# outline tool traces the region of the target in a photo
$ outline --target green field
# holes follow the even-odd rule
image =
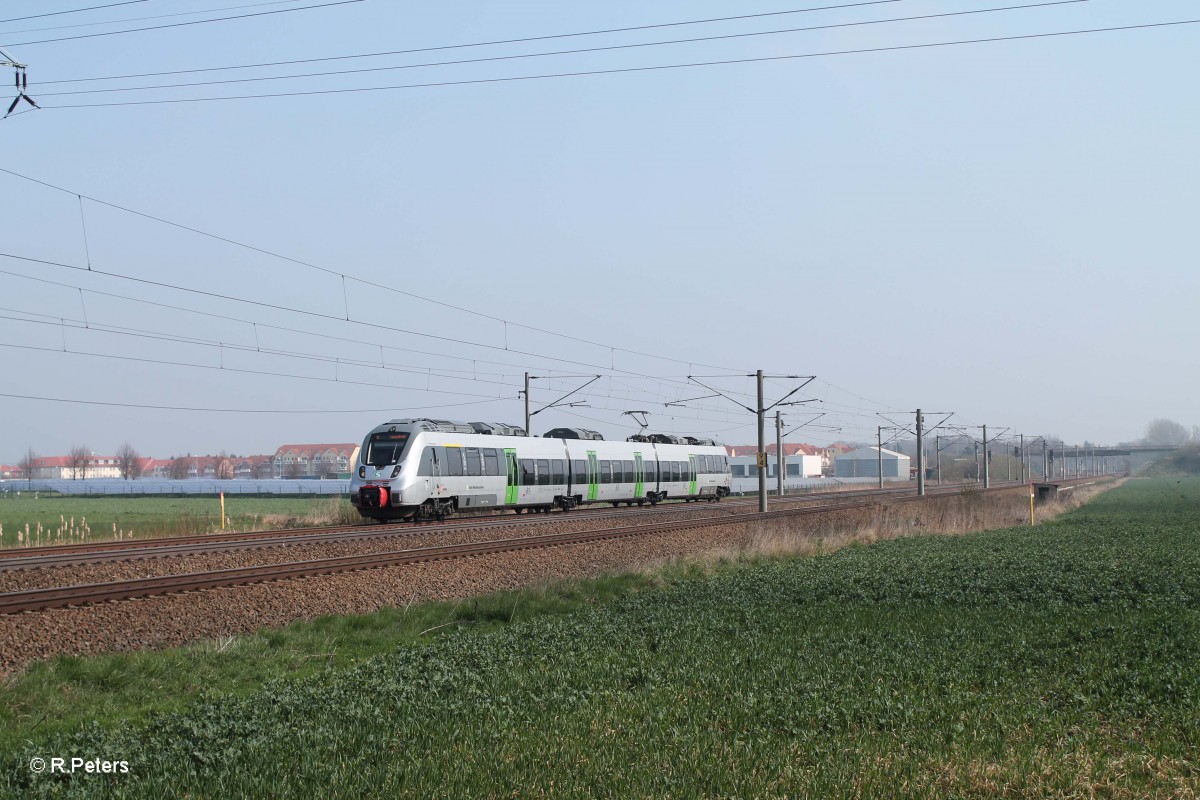
[[[912,537],[812,558],[674,571],[534,596],[535,608],[525,611],[522,595],[490,598],[479,608],[438,606],[318,623],[253,637],[241,646],[61,661],[15,677],[4,689],[7,703],[25,701],[18,734],[7,737],[0,793],[20,796],[373,797],[598,796],[611,797],[1193,797],[1200,780],[1200,478],[1130,482],[1051,524],[953,537]],[[128,760],[132,774],[51,779],[30,773],[29,758],[50,755]],[[74,707],[41,733],[27,697],[72,694]],[[189,663],[196,671],[195,700],[146,697],[140,681],[180,682]],[[98,725],[80,725],[88,707],[102,709]],[[358,660],[340,659],[343,642]]]
[[[112,539],[118,536],[140,538],[214,532],[221,529],[220,500],[216,497],[145,497],[63,496],[24,492],[19,495],[0,495],[0,546],[9,547],[25,544],[26,526],[35,545],[38,539],[38,523],[42,525],[41,544],[47,544]],[[321,524],[339,517],[351,522],[357,519],[347,499],[340,497],[253,497],[227,496],[225,502],[227,525],[236,530]]]

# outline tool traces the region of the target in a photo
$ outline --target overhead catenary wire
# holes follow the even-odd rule
[[[510,83],[529,81],[646,73],[662,71],[834,57],[911,51],[927,49],[986,44],[1164,28],[1200,24],[1200,18],[1161,22],[957,40],[780,55],[613,68],[499,77],[437,81],[418,83],[316,90],[202,97],[154,99],[48,105],[44,109],[84,109],[216,102],[242,100],[351,94],[382,91],[394,91]]]
[[[222,355],[227,352],[237,352],[317,362],[331,365],[397,372],[423,376],[429,375],[448,380],[460,380],[500,386],[511,391],[520,387],[516,374],[500,373],[481,373],[471,370],[459,370],[393,363],[388,364],[360,359],[238,344],[220,340],[170,334],[157,331],[93,323],[71,318],[18,310],[13,313],[39,317],[43,319],[29,319],[0,314],[0,320],[48,326],[68,330],[83,330],[88,332],[218,349]],[[64,344],[61,351],[77,354],[95,354],[71,349]],[[562,380],[573,377],[569,375],[547,375],[551,380]],[[636,397],[629,395],[617,395],[623,399],[640,399],[642,392]],[[588,398],[602,397],[591,393],[583,393]]]
[[[713,35],[653,42],[631,43],[533,53],[503,55],[413,64],[395,65],[271,76],[263,76],[145,86],[69,90],[56,92],[38,92],[39,99],[46,97],[144,91],[297,79],[371,73],[399,70],[449,66],[595,53],[740,39],[765,36],[917,21],[1086,3],[1093,0],[1048,0],[1035,3],[871,20],[836,23],[763,31]]]
[[[403,55],[449,50],[473,48],[602,35],[753,19],[897,3],[905,0],[867,0],[867,1],[743,15],[729,16],[634,26],[476,42],[432,46],[406,49],[267,62],[108,76],[98,76],[39,81],[44,84],[128,79],[243,69],[250,69],[356,59]]]
[[[156,287],[169,289],[227,301],[365,327],[497,351],[509,352],[606,372],[611,371],[654,380],[656,376],[625,369],[506,347],[486,342],[479,342],[354,319],[345,320],[342,316],[261,301],[205,290],[177,285],[95,268],[90,269],[71,264],[0,252],[0,257],[89,273]]]
[[[478,383],[496,385],[513,392],[520,386],[516,374],[498,373],[481,373],[501,378],[497,380],[480,377],[476,369],[469,370],[437,369],[421,365],[390,364],[345,357],[263,347],[259,344],[245,345],[227,341],[180,335],[123,326],[113,326],[55,315],[16,309],[4,309],[24,316],[22,317],[0,315],[0,319],[23,323],[44,325],[62,329],[64,337],[61,352],[102,357],[111,355],[70,349],[65,340],[66,330],[85,330],[91,333],[106,334],[213,348],[217,348],[223,356],[225,352],[239,352],[311,361],[342,367],[355,367],[364,369],[400,372],[416,375],[430,375],[447,380],[468,380]],[[646,395],[644,391],[630,387],[636,394],[618,394],[622,400],[639,400]],[[552,374],[545,376],[552,380],[562,380],[573,376]],[[174,366],[190,366],[192,362],[168,362]],[[590,399],[605,397],[591,393],[583,394]],[[147,363],[164,363],[158,359],[147,359]],[[281,377],[308,377],[282,373]],[[23,317],[40,317],[42,319],[27,319]],[[208,368],[212,365],[199,365]]]
[[[273,10],[202,20],[197,20],[137,28],[77,35],[47,39],[6,43],[0,46],[7,47],[29,46],[143,32],[220,22],[232,21],[307,10],[311,10],[359,3],[365,0],[330,0],[330,1],[307,6]]]
[[[376,289],[419,300],[474,316],[522,329],[631,355],[678,363],[690,363],[681,359],[619,347],[518,322],[400,289],[282,254],[150,214],[103,200],[0,167],[0,172],[24,180],[114,209],[265,255]],[[596,367],[596,365],[574,362],[582,366]],[[704,364],[702,366],[724,369],[728,368]],[[510,350],[507,346],[498,349]]]
[[[257,332],[258,327],[286,333],[363,346],[371,348],[382,348],[390,351],[411,353],[439,358],[523,369],[534,369],[544,372],[553,372],[554,368],[526,362],[499,361],[435,351],[421,350],[373,341],[323,333],[209,311],[205,311],[184,306],[96,289],[81,287],[77,285],[0,269],[0,274],[99,296],[217,319],[246,325]],[[47,317],[58,319],[58,315],[42,314]]]
[[[49,347],[0,342],[0,348],[104,359],[126,362],[188,368],[237,374],[301,380],[361,387],[422,392],[437,395],[483,399],[489,402],[510,402],[514,398],[503,394],[498,396],[439,388],[382,383],[344,378],[251,369],[229,365],[220,365],[116,354],[66,348],[64,349]],[[519,384],[514,383],[503,386],[514,393]],[[452,377],[448,380],[472,380],[460,377]],[[707,419],[695,415],[694,420],[703,421]],[[721,424],[727,423],[728,419],[714,420]]]
[[[147,0],[121,0],[123,1],[88,7],[36,14],[19,17],[0,20],[0,24],[25,20],[80,13],[147,2]]]
[[[269,409],[247,408],[220,408],[193,406],[179,406],[55,397],[5,393],[0,392],[0,397],[47,402],[156,410],[250,414],[344,414],[408,412],[449,407],[458,407],[480,405],[497,402],[496,398],[484,400],[428,406],[352,409],[326,408],[320,409],[293,409],[275,408]]]
[[[331,271],[332,275],[341,275],[343,278],[347,276],[343,276],[341,272]],[[494,401],[479,401],[481,403],[492,402]],[[73,269],[79,269],[79,267],[73,267]],[[450,356],[453,357],[463,357],[461,356]],[[740,427],[749,427],[747,426],[737,426]],[[432,301],[431,299],[431,302],[438,302],[436,301]],[[339,318],[337,319],[342,319],[340,318]],[[394,348],[393,348],[391,349],[396,349]],[[882,404],[881,404],[879,405],[884,405]],[[673,417],[670,418],[673,419]],[[733,429],[738,429],[736,428],[735,428]],[[90,197],[89,199],[91,199]],[[200,313],[199,311],[198,313]],[[682,362],[681,360],[680,362]],[[7,173],[7,170],[6,171]],[[319,267],[318,268],[319,270]]]
[[[124,24],[148,20],[181,17],[253,8],[294,4],[303,0],[271,0],[271,2],[262,2],[229,6],[192,11],[132,17],[115,20],[94,21],[38,28],[29,28],[2,32],[0,35],[6,36],[21,33],[29,33],[90,27],[96,27],[104,25]],[[133,2],[144,2],[147,0],[133,0]],[[95,8],[106,8],[110,6],[101,6]],[[18,20],[7,20],[10,22]],[[124,5],[119,3],[115,5]]]

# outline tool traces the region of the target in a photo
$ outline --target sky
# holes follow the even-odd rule
[[[9,0],[0,9],[0,49],[26,67],[29,97],[0,126],[0,463],[82,447],[108,455],[127,442],[144,455],[271,453],[283,443],[355,442],[382,420],[412,417],[523,423],[524,373],[531,373],[532,430],[582,426],[619,439],[639,430],[628,411],[648,411],[649,429],[746,445],[756,439],[754,372],[765,370],[765,404],[780,412],[790,442],[873,441],[879,428],[912,426],[915,408],[966,433],[1062,437],[1069,444],[1130,442],[1156,417],[1200,425],[1200,276],[1193,243],[1200,188],[1200,100],[1193,89],[1200,23],[1050,37],[1043,34],[1200,20],[1200,7],[1183,0],[1094,0],[1060,3],[796,0],[505,3],[295,0]]]

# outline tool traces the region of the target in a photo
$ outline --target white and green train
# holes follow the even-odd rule
[[[731,480],[726,450],[712,441],[671,437],[637,437],[639,441],[613,442],[595,438],[566,438],[571,432],[559,429],[544,437],[527,437],[521,429],[508,426],[423,419],[390,420],[372,430],[364,440],[350,486],[350,499],[363,517],[379,520],[442,518],[459,511],[509,508],[518,512],[568,510],[583,504],[654,504],[669,499],[716,501],[728,494]]]

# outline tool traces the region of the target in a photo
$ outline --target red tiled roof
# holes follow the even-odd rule
[[[823,452],[823,448],[803,443],[784,443],[784,452],[786,456],[807,455],[819,455]],[[751,456],[756,454],[758,448],[754,445],[742,445],[738,446],[726,446],[727,452],[732,456]],[[766,451],[770,454],[776,453],[776,443],[768,443]]]
[[[69,466],[69,456],[59,456],[57,457],[38,457],[33,460],[33,466],[36,468],[51,467],[65,467]]]
[[[332,450],[348,458],[359,445],[355,443],[332,443],[330,444],[286,444],[279,447],[274,456],[278,456],[290,452],[295,452],[304,455]]]

